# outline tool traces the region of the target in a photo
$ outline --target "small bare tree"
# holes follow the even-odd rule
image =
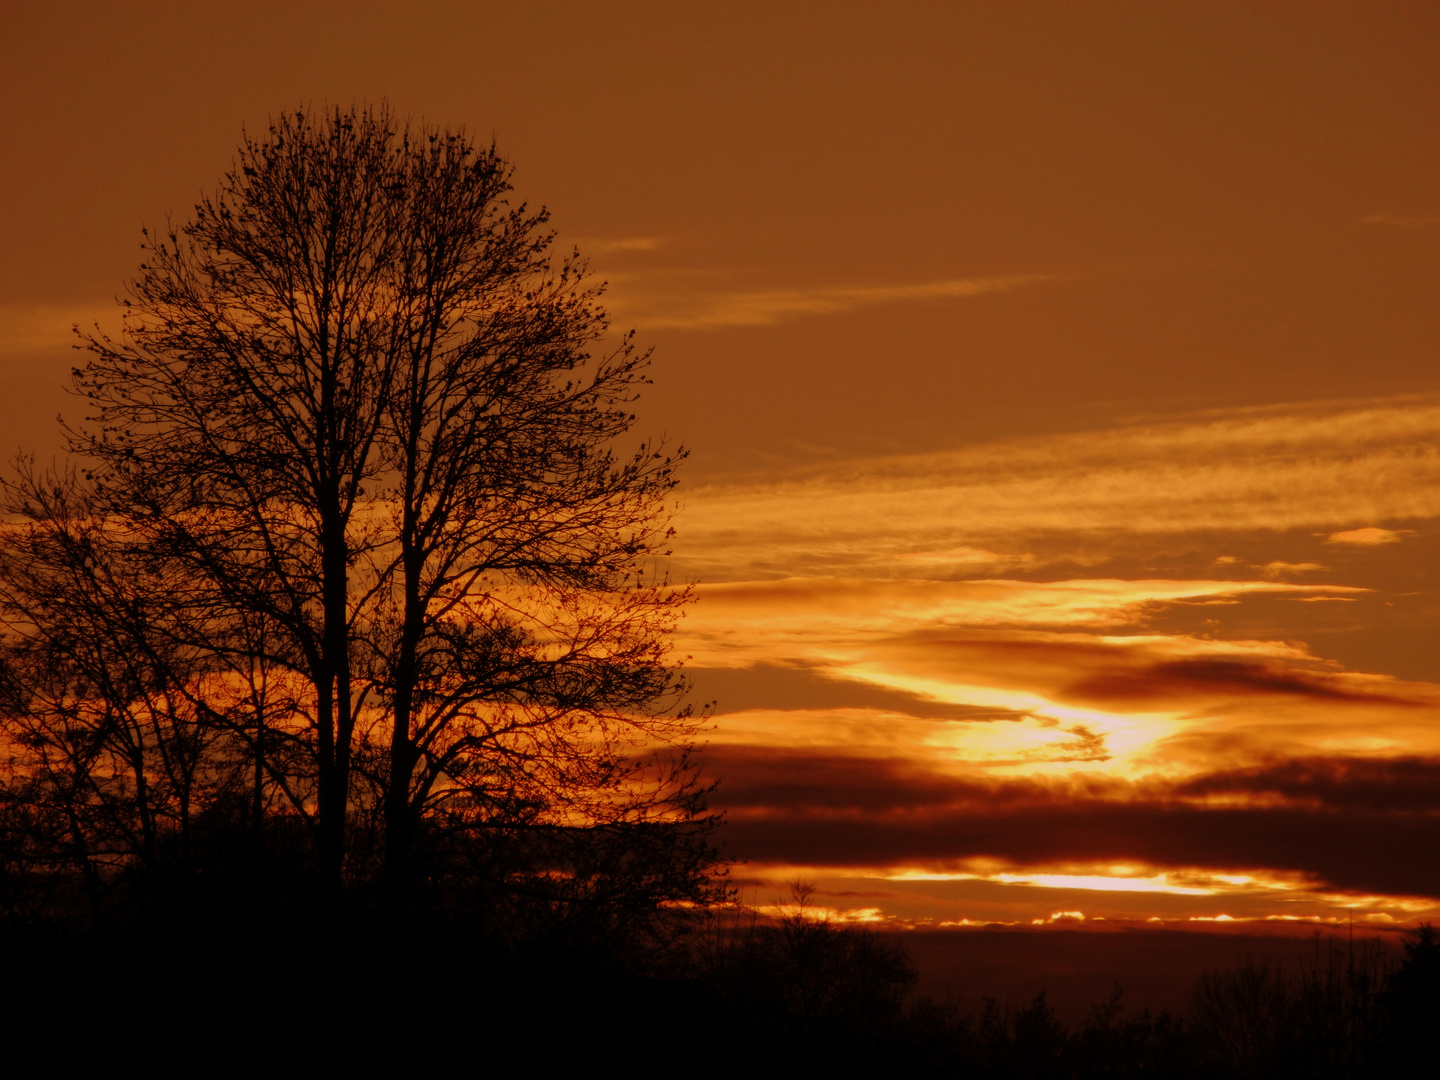
[[[128,863],[154,868],[171,840],[170,859],[188,863],[194,816],[231,778],[217,746],[228,734],[212,720],[217,687],[208,684],[206,659],[160,630],[171,599],[99,517],[72,477],[41,477],[24,472],[28,498],[10,509],[23,517],[9,524],[0,553],[0,606],[7,635],[0,699],[12,771],[17,773],[32,823],[49,822],[26,837],[32,854],[79,872],[93,917],[98,921],[103,880]]]
[[[375,820],[383,838],[383,874],[394,906],[460,836],[512,837],[511,851],[544,849],[549,879],[574,879],[585,859],[561,855],[583,837],[635,836],[638,846],[665,849],[646,884],[650,904],[709,896],[712,828],[689,756],[699,718],[679,705],[684,683],[667,660],[667,635],[691,593],[668,582],[660,562],[669,533],[666,505],[680,454],[651,443],[622,458],[611,447],[628,431],[648,360],[628,335],[597,359],[588,353],[610,330],[579,254],[553,261],[546,213],[510,203],[510,164],[458,132],[397,123],[385,107],[282,116],[262,138],[244,138],[233,169],[187,224],[154,236],[126,300],[123,337],[84,335],[90,359],[74,380],[90,409],[86,426],[70,429],[72,451],[86,460],[83,509],[41,509],[36,497],[57,481],[26,473],[11,489],[11,505],[52,538],[87,521],[165,594],[164,615],[144,625],[155,655],[183,656],[191,667],[173,677],[197,717],[252,767],[255,815],[276,794],[312,828],[321,876],[333,893],[341,888],[356,822]]]

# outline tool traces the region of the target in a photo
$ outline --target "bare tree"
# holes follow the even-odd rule
[[[21,519],[10,523],[0,555],[0,608],[7,632],[0,692],[11,769],[22,782],[9,787],[28,806],[34,827],[27,838],[31,854],[78,871],[93,917],[98,923],[103,880],[128,863],[153,868],[162,858],[161,846],[174,839],[168,857],[182,865],[189,862],[194,815],[232,780],[225,754],[217,752],[227,733],[211,714],[220,696],[207,674],[207,659],[161,630],[171,598],[97,514],[72,476],[38,477],[27,469],[22,482],[30,496],[11,508]]]
[[[647,442],[628,457],[611,449],[630,427],[648,359],[627,336],[597,358],[588,353],[610,330],[579,254],[554,261],[546,213],[510,203],[511,167],[492,147],[477,147],[461,133],[398,123],[384,107],[281,116],[263,137],[243,139],[234,167],[188,223],[154,237],[126,299],[123,337],[84,335],[90,359],[74,378],[90,409],[86,426],[70,429],[72,451],[86,459],[84,508],[38,508],[37,495],[56,480],[22,474],[9,501],[51,538],[88,521],[165,596],[164,615],[145,622],[147,648],[190,665],[170,680],[209,733],[250,764],[255,821],[273,796],[311,825],[322,881],[336,894],[348,872],[364,873],[349,843],[358,822],[375,821],[383,837],[383,878],[397,907],[434,853],[483,834],[555,854],[582,837],[668,837],[669,870],[648,881],[651,904],[708,895],[715,852],[689,753],[699,717],[679,705],[684,683],[667,660],[667,635],[691,593],[664,577],[668,498],[680,453]],[[12,616],[12,636],[22,641],[36,621]],[[582,858],[546,873],[574,880]]]

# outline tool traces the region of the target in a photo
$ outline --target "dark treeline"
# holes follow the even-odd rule
[[[876,934],[795,916],[775,926],[749,926],[721,936],[720,945],[703,956],[701,977],[718,1023],[747,1053],[776,1063],[777,1075],[805,1067],[828,1068],[836,1075],[882,1074],[935,1077],[1082,1079],[1096,1077],[1312,1078],[1388,1076],[1434,1056],[1434,1018],[1440,1014],[1440,940],[1428,924],[1408,937],[1401,957],[1374,940],[1355,945],[1316,944],[1315,958],[1293,969],[1253,962],[1203,975],[1191,988],[1183,1015],[1127,1010],[1121,988],[1093,1007],[1087,1019],[1074,1028],[1061,1022],[1041,991],[1028,1004],[1005,1004],[992,997],[940,1003],[911,993],[916,977],[900,944]]]
[[[1181,1015],[1130,1009],[1119,986],[1078,1025],[1063,1024],[1039,987],[1030,1001],[1000,1001],[972,985],[969,997],[939,1001],[916,994],[917,975],[897,937],[828,922],[799,903],[775,921],[728,908],[656,906],[643,887],[648,867],[632,834],[619,837],[608,853],[592,831],[573,856],[586,873],[542,875],[512,836],[487,848],[466,830],[464,847],[446,852],[447,874],[434,874],[402,932],[385,916],[382,897],[358,888],[337,912],[314,885],[303,835],[289,860],[274,842],[258,863],[238,814],[197,831],[189,871],[136,870],[108,884],[105,922],[93,923],[79,882],[71,880],[71,918],[60,918],[54,893],[49,918],[30,918],[10,903],[0,944],[6,967],[4,1015],[38,1031],[60,1026],[77,1040],[118,1038],[142,1028],[159,1008],[175,1027],[166,1040],[177,1046],[226,1039],[261,1062],[281,1045],[304,1058],[321,1044],[289,1045],[297,1028],[340,1031],[377,1008],[387,1020],[361,1038],[346,1035],[325,1056],[351,1062],[402,1055],[413,1040],[448,1031],[424,1052],[446,1066],[474,1066],[477,1047],[500,1036],[512,1054],[540,1053],[557,1068],[585,1068],[602,1045],[629,1043],[634,1052],[687,1062],[681,1070],[698,1075],[789,1075],[801,1070],[841,1075],[1079,1080],[1092,1077],[1309,1078],[1389,1076],[1429,1057],[1440,996],[1440,940],[1429,925],[1407,936],[1402,953],[1380,941],[1316,943],[1313,958],[1292,967],[1253,962],[1205,974],[1193,984]],[[654,865],[671,865],[674,847],[657,835]],[[18,882],[11,864],[5,883],[11,902]]]

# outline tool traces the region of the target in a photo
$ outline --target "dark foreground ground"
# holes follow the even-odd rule
[[[1387,937],[1273,936],[1157,930],[969,930],[883,935],[804,918],[711,922],[660,955],[617,941],[613,934],[497,940],[468,935],[469,920],[433,922],[426,931],[383,935],[363,922],[271,928],[264,934],[215,935],[202,910],[190,916],[133,923],[123,934],[11,935],[1,942],[0,1027],[12,1051],[30,1045],[80,1070],[113,1066],[117,1053],[174,1070],[276,1071],[439,1071],[459,1076],[568,1076],[639,1070],[693,1077],[897,1076],[962,1080],[1092,1080],[1122,1078],[1312,1080],[1428,1075],[1436,1057],[1436,1015],[1440,1015],[1440,941],[1429,931]]]
[[[1181,930],[1134,926],[1111,929],[987,928],[906,931],[885,936],[903,948],[918,977],[917,992],[938,1001],[955,1000],[973,1006],[988,996],[1015,1007],[1028,1003],[1041,991],[1060,1021],[1072,1026],[1082,1023],[1096,1004],[1107,1001],[1118,984],[1126,1011],[1185,1013],[1192,988],[1205,972],[1231,970],[1249,964],[1295,972],[1325,960],[1331,951],[1349,949],[1352,937],[1346,929],[1296,927],[1268,933],[1245,933],[1229,929]],[[1402,933],[1356,930],[1352,939],[1356,948],[1379,948],[1390,961],[1399,961]]]

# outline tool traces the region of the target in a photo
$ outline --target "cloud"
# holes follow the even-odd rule
[[[1363,546],[1370,546],[1400,542],[1404,535],[1410,534],[1412,530],[1392,530],[1373,527],[1364,527],[1332,533],[1325,539],[1324,543]]]
[[[738,820],[756,816],[901,817],[938,807],[992,814],[1017,808],[1062,807],[1086,803],[1136,803],[1148,808],[1296,810],[1319,814],[1356,811],[1434,817],[1440,814],[1440,758],[1414,755],[1382,760],[1324,756],[1271,761],[1245,769],[1224,769],[1176,781],[1150,776],[1131,781],[1089,772],[1027,777],[998,776],[978,770],[953,775],[933,761],[901,756],[865,756],[822,749],[782,748],[752,743],[715,746],[705,752],[706,773],[722,781],[712,802]]]
[[[896,564],[928,570],[952,570],[957,568],[992,571],[1004,569],[1015,569],[1035,564],[1038,560],[1035,555],[1028,553],[1003,554],[983,549],[970,547],[960,547],[946,550],[906,552],[892,555],[879,554],[874,557],[877,561],[888,561]]]
[[[801,317],[841,313],[855,308],[902,302],[973,297],[1011,290],[1055,279],[1053,274],[1013,274],[978,278],[952,279],[897,285],[720,291],[680,286],[673,277],[661,282],[652,277],[615,277],[606,304],[616,321],[630,322],[648,330],[710,330],[771,325]]]
[[[933,454],[889,456],[793,469],[776,477],[688,488],[678,526],[677,566],[708,580],[829,574],[915,576],[1034,567],[1059,560],[1094,561],[1125,537],[1326,528],[1354,531],[1373,522],[1430,519],[1440,514],[1440,449],[1435,438],[1440,402],[1433,398],[1405,398],[1386,401],[1209,414],[1163,423],[989,443]]]
[[[970,582],[788,580],[701,587],[701,602],[681,630],[679,645],[700,664],[699,685],[721,701],[713,741],[912,760],[952,773],[980,767],[1010,775],[1039,775],[1080,768],[1119,779],[1161,774],[1173,779],[1324,751],[1373,758],[1419,753],[1432,745],[1436,686],[1341,669],[1296,642],[1216,639],[1142,629],[1166,605],[1233,596],[1362,590],[1259,582],[988,581]]]
[[[1186,697],[1192,702],[1206,698],[1242,696],[1248,700],[1276,695],[1318,698],[1337,701],[1410,705],[1429,704],[1392,691],[1392,685],[1345,673],[1317,672],[1273,662],[1216,658],[1186,658],[1138,666],[1130,665],[1090,674],[1063,689],[1063,698],[1111,706],[1137,703],[1168,703]]]
[[[964,772],[985,769],[1021,775],[1057,767],[1107,765],[1112,755],[1107,739],[1113,735],[1117,742],[1125,742],[1124,724],[1109,724],[1106,732],[1097,731],[1100,722],[1087,723],[1085,717],[1059,717],[1036,711],[986,709],[981,720],[941,722],[863,709],[835,709],[779,712],[754,710],[722,717],[711,735],[710,746],[767,745],[778,751],[792,749],[880,759],[908,759],[918,767]]]
[[[1349,669],[1296,640],[1312,628],[1355,634],[1409,596],[1384,577],[1373,592],[1332,577],[1336,546],[1391,543],[1437,517],[1439,398],[1411,397],[1206,413],[1157,423],[795,468],[777,477],[732,480],[691,490],[681,522],[680,571],[705,577],[676,641],[721,700],[708,754],[733,851],[758,863],[851,869],[869,880],[915,870],[965,890],[966,914],[996,908],[999,889],[1143,893],[1146,914],[1182,910],[1164,904],[1224,898],[1230,908],[1183,908],[1203,916],[1292,913],[1301,900],[1327,913],[1353,903],[1405,917],[1413,895],[1440,896],[1436,871],[1408,865],[1440,832],[1433,744],[1437,686]],[[1051,901],[1050,912],[1083,907],[1067,898]]]
[[[990,809],[975,804],[884,815],[846,815],[798,813],[733,815],[723,829],[725,842],[751,860],[801,866],[868,868],[880,872],[923,867],[934,873],[1032,875],[1045,872],[1114,879],[1126,876],[1107,869],[1119,865],[1127,870],[1196,869],[1255,880],[1291,877],[1326,888],[1382,895],[1440,897],[1440,867],[1422,855],[1440,845],[1440,815],[1395,814],[1361,810],[1325,815],[1295,808],[1201,807],[1138,800],[1123,802],[1070,800],[1062,803],[1002,806]]]
[[[1425,216],[1399,216],[1383,212],[1363,216],[1358,220],[1362,223],[1412,228],[1433,226],[1440,223],[1440,216],[1431,215]]]
[[[970,881],[1054,889],[1182,896],[1246,896],[1272,905],[1306,901],[1334,905],[1381,904],[1402,912],[1422,898],[1440,896],[1440,871],[1415,855],[1440,838],[1440,760],[1432,756],[1360,761],[1337,756],[1285,760],[1173,782],[1151,776],[1131,782],[1085,773],[1024,777],[947,773],[933,762],[752,744],[712,746],[706,768],[722,780],[713,804],[727,813],[726,839],[757,864],[784,864],[790,877],[841,873],[897,881]]]
[[[1023,712],[945,702],[859,680],[840,677],[806,663],[788,665],[761,662],[749,667],[729,668],[687,666],[685,672],[693,687],[688,699],[697,703],[714,702],[718,716],[761,709],[766,711],[844,709],[868,709],[916,718],[975,721],[1019,719]]]
[[[722,781],[711,802],[718,808],[724,809],[734,818],[817,812],[870,815],[912,811],[929,807],[985,805],[992,808],[1009,803],[1053,802],[1044,784],[1022,781],[1004,784],[948,776],[912,759],[900,757],[872,757],[750,744],[712,746],[703,756],[706,773]]]
[[[931,633],[948,628],[1007,627],[1011,628],[1113,630],[1142,628],[1161,607],[1262,595],[1362,594],[1368,590],[1354,587],[1257,581],[1078,579],[1050,582],[1003,579],[936,581],[919,579],[791,578],[777,580],[702,584],[698,591],[700,600],[679,631],[680,646],[702,665],[734,667],[783,657],[825,664],[853,654],[854,647],[915,632]],[[1292,646],[1276,645],[1282,655],[1299,656]],[[1231,645],[1239,650],[1258,646]],[[1185,647],[1212,649],[1215,645]]]
[[[1280,643],[1219,641],[1168,635],[1094,635],[1081,633],[926,631],[878,642],[855,651],[855,658],[836,669],[886,685],[967,703],[1023,709],[1060,727],[1056,732],[1012,731],[1003,725],[991,732],[953,739],[953,755],[996,763],[1025,761],[1025,752],[1060,743],[1060,731],[1079,724],[1102,741],[1106,773],[1131,777],[1157,772],[1174,776],[1316,751],[1384,756],[1423,752],[1433,745],[1436,686],[1335,669],[1300,649]]]
[[[1262,576],[1268,580],[1279,580],[1288,575],[1327,570],[1326,566],[1311,562],[1293,563],[1281,561],[1272,561],[1260,567]]]
[[[641,236],[613,238],[585,237],[576,238],[573,242],[583,255],[605,255],[626,252],[646,252],[658,250],[668,243],[665,237]]]
[[[114,300],[96,300],[91,302],[64,304],[15,302],[0,304],[0,351],[15,352],[51,348],[68,348],[78,341],[72,329],[78,325],[85,331],[98,322],[110,333],[118,333],[120,323],[119,310]]]
[[[1191,778],[1172,786],[1172,797],[1207,802],[1236,798],[1252,802],[1277,801],[1318,811],[1348,811],[1358,810],[1427,815],[1440,815],[1440,758],[1408,756],[1388,759],[1332,757],[1309,757],[1263,764],[1246,769],[1226,770]]]

